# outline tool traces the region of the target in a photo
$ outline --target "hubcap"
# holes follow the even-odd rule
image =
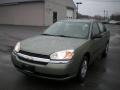
[[[87,70],[88,66],[87,65],[87,61],[85,60],[82,65],[81,72],[81,76],[83,79],[86,75]]]

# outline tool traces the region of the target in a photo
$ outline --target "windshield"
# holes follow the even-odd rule
[[[46,30],[43,34],[57,36],[62,36],[66,37],[79,38],[84,39],[88,38],[89,30],[89,25],[90,27],[89,23],[83,22],[58,22],[54,24]]]

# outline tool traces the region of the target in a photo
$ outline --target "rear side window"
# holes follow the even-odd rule
[[[99,34],[100,32],[97,24],[95,22],[93,25],[92,32],[93,37],[94,36]]]
[[[102,32],[106,32],[106,28],[102,23],[98,23],[98,25],[101,33]]]

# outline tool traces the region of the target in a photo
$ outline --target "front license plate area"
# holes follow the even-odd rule
[[[31,72],[35,72],[35,67],[33,66],[28,65],[24,65],[23,67],[25,71],[26,70]]]

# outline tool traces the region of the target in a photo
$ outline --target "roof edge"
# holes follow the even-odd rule
[[[5,2],[0,3],[0,6],[7,6],[12,5],[16,5],[24,3],[33,3],[40,2],[44,2],[46,0],[19,0],[17,1]]]

